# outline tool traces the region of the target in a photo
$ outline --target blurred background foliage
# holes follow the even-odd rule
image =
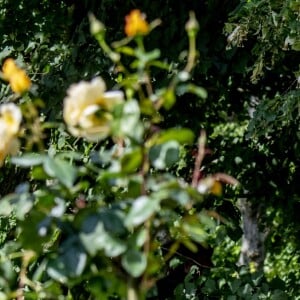
[[[226,188],[222,199],[214,198],[207,201],[207,208],[213,208],[228,219],[230,226],[221,225],[220,229],[212,239],[214,250],[214,267],[195,279],[196,269],[191,269],[188,276],[175,291],[176,299],[197,299],[197,291],[206,294],[207,299],[285,299],[295,299],[300,290],[299,253],[299,213],[300,189],[299,183],[300,137],[300,95],[299,91],[300,5],[298,0],[222,0],[151,1],[97,0],[57,0],[53,1],[21,0],[0,0],[0,33],[2,38],[0,48],[0,64],[9,56],[15,58],[28,72],[37,90],[32,92],[39,95],[46,104],[42,110],[47,120],[56,121],[61,120],[62,102],[67,88],[71,83],[101,75],[110,86],[115,84],[117,71],[90,34],[87,13],[91,12],[106,25],[108,41],[112,42],[123,38],[124,16],[135,7],[146,13],[148,20],[161,19],[162,23],[153,34],[145,39],[149,49],[161,48],[161,56],[173,66],[168,70],[153,70],[154,87],[164,86],[167,79],[185,63],[187,39],[184,28],[189,11],[194,11],[200,25],[197,45],[199,62],[193,73],[192,81],[206,89],[209,96],[204,100],[189,94],[177,94],[178,100],[172,110],[165,112],[165,119],[160,125],[164,127],[181,126],[192,128],[196,133],[203,128],[207,131],[210,154],[205,158],[205,174],[223,171],[237,178],[243,187],[239,192]],[[246,195],[259,214],[259,220],[262,230],[267,232],[265,244],[266,249],[265,274],[254,275],[235,266],[238,257],[241,232],[237,200]],[[62,131],[49,131],[47,147],[57,152],[67,147],[80,147],[89,153],[93,147],[87,144],[76,144]],[[11,192],[27,175],[9,166],[0,170],[1,195]],[[9,247],[14,228],[14,218],[0,218],[0,244],[4,253]],[[173,171],[190,180],[193,161],[193,147],[183,149],[181,161]],[[7,84],[1,84],[1,103],[13,99]],[[5,280],[10,280],[14,275],[3,271]]]

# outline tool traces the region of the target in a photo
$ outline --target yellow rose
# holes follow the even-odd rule
[[[149,25],[145,19],[145,17],[140,11],[140,10],[135,9],[130,12],[130,14],[125,17],[125,23],[126,21],[125,28],[125,32],[127,36],[131,37],[137,35],[144,35],[148,34],[149,30]]]
[[[4,104],[0,106],[0,162],[0,166],[2,166],[6,156],[10,154],[16,154],[19,148],[19,142],[16,136],[19,130],[21,121],[22,119],[22,115],[20,109],[16,105],[12,103],[7,103],[9,104]]]
[[[15,63],[15,61],[11,58],[7,58],[4,63],[2,70],[4,79],[7,80],[10,84],[11,88],[15,93],[19,93],[21,94],[29,90],[31,86],[31,81],[27,75],[24,70],[20,69]]]
[[[29,90],[31,85],[31,82],[29,78],[23,70],[19,70],[12,75],[9,82],[10,82],[11,89],[16,93],[20,93],[21,94]]]
[[[89,82],[82,81],[77,84],[71,85],[67,92],[67,96],[64,100],[64,108],[63,115],[66,123],[71,134],[75,136],[84,137],[91,141],[97,141],[105,138],[111,133],[111,126],[112,116],[111,112],[116,105],[122,103],[124,100],[123,92],[119,91],[111,91],[105,92],[106,88],[104,81],[99,77],[98,77]]]
[[[19,70],[19,69],[15,63],[15,61],[11,58],[7,58],[9,59],[6,59],[3,65],[2,70],[4,77],[5,80],[9,81],[12,75]]]

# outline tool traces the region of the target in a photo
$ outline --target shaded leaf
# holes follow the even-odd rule
[[[127,173],[131,173],[137,171],[137,170],[140,166],[143,158],[142,151],[140,148],[135,148],[137,149],[133,149],[131,152],[127,153],[122,157],[121,162],[121,168],[122,172]]]
[[[54,279],[60,282],[65,283],[70,279],[80,276],[83,272],[86,265],[87,259],[87,255],[82,247],[78,243],[73,243],[64,249],[64,253],[60,256],[54,259],[50,260],[47,270],[48,275]]]
[[[88,252],[91,256],[95,256],[98,251],[104,250],[106,256],[113,257],[117,256],[121,254],[126,251],[126,244],[121,240],[107,232],[103,223],[101,219],[97,215],[93,215],[86,218],[83,224],[81,232],[79,236],[82,243]]]
[[[161,170],[170,167],[176,163],[179,159],[179,146],[178,142],[174,141],[170,141],[163,144],[157,145],[152,147],[149,152],[149,157],[151,162],[154,167]]]
[[[122,257],[122,258],[121,262],[123,267],[130,275],[134,277],[138,277],[143,274],[147,266],[147,260],[145,254],[137,250],[128,250]]]

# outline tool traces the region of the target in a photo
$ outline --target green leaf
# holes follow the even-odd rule
[[[70,237],[62,248],[63,254],[54,259],[50,260],[47,270],[49,276],[58,281],[64,283],[68,282],[69,279],[80,276],[83,272],[86,265],[87,259],[87,255],[76,239],[75,238],[73,242],[73,237]]]
[[[1,199],[0,212],[1,217],[2,216],[10,216],[14,209],[14,205],[11,202],[13,201],[10,201],[16,197],[15,195],[9,195]]]
[[[22,193],[24,194],[20,194],[20,196],[16,199],[15,204],[15,211],[17,219],[22,220],[24,220],[28,212],[30,211],[34,204],[34,198],[31,194],[27,193]]]
[[[136,100],[132,100],[130,101],[125,103],[123,107],[123,110],[121,116],[116,116],[115,120],[114,131],[117,136],[120,135],[124,135],[129,137],[137,141],[140,141],[142,137],[143,131],[143,127],[140,121],[140,110],[139,105]]]
[[[172,166],[173,165],[179,160],[179,148],[180,146],[178,142],[174,141],[170,141],[163,144],[153,146],[150,150],[149,153],[149,158],[151,162],[152,165],[157,169],[162,170]]]
[[[189,216],[182,220],[182,227],[183,229],[190,238],[196,242],[200,243],[200,244],[205,242],[206,241],[208,237],[208,233],[205,231],[204,226],[200,221],[198,217],[194,215],[195,216]]]
[[[24,221],[21,221],[20,224],[21,234],[20,232],[19,240],[22,244],[25,249],[30,249],[38,253],[43,251],[44,247],[47,243],[51,243],[53,231],[51,227],[51,219],[47,217],[44,213],[39,212],[33,209],[27,216]]]
[[[185,128],[173,128],[163,131],[162,131],[152,137],[148,142],[148,146],[158,145],[161,144],[165,143],[169,141],[176,141],[181,144],[192,144],[194,140],[195,137],[193,132],[189,129]]]
[[[143,246],[147,238],[147,232],[145,228],[140,228],[140,229],[133,233],[130,237],[128,241],[129,248],[130,247],[135,248],[139,248]]]
[[[163,96],[163,107],[167,110],[171,109],[175,103],[176,101],[176,97],[173,89],[167,89]]]
[[[141,224],[147,220],[151,215],[159,209],[159,201],[146,196],[142,196],[134,200],[134,201],[128,214],[125,221],[126,226],[129,227],[137,226]]]
[[[143,158],[143,156],[141,148],[137,148],[128,153],[125,153],[123,157],[121,159],[121,171],[125,173],[129,173],[136,172],[137,170],[140,166],[142,162]]]
[[[95,216],[90,216],[84,221],[79,237],[82,243],[88,252],[91,256],[95,256],[98,251],[103,249],[104,248],[105,240],[105,232],[103,223],[99,222],[98,218]]]
[[[228,282],[228,284],[232,292],[235,294],[241,285],[241,280],[239,279],[233,279],[232,281]]]
[[[131,66],[134,68],[144,69],[146,66],[146,65],[159,58],[160,56],[160,50],[158,49],[154,49],[153,51],[147,52],[142,51],[139,47],[135,50],[135,54],[138,59],[139,60],[134,61]]]
[[[137,250],[128,250],[122,257],[122,258],[121,262],[123,267],[130,275],[134,277],[138,277],[142,275],[145,270],[147,266],[147,260],[145,254]]]
[[[186,93],[190,93],[194,94],[199,97],[203,99],[206,99],[207,97],[207,92],[204,88],[197,86],[193,84],[185,84],[178,87],[177,90],[178,95],[182,95]]]
[[[46,173],[50,176],[56,178],[63,184],[68,187],[72,187],[77,175],[77,172],[75,168],[67,162],[63,160],[56,158],[47,157],[44,161],[44,162],[43,166]]]
[[[12,163],[22,167],[30,167],[42,164],[47,156],[39,154],[33,153],[28,153],[18,157],[12,157],[11,160]]]
[[[99,250],[104,250],[106,256],[110,257],[114,257],[120,255],[126,251],[126,244],[121,240],[108,232],[99,216],[94,214],[85,219],[82,228],[80,235],[80,239],[82,243],[88,252],[91,256],[95,256]]]

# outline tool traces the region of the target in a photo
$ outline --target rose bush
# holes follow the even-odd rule
[[[60,148],[52,145],[45,151],[41,146],[37,154],[26,147],[29,152],[12,157],[10,161],[17,166],[30,169],[29,181],[18,186],[15,192],[1,199],[0,214],[4,217],[13,214],[16,222],[15,243],[0,253],[0,269],[8,270],[0,276],[0,296],[5,299],[23,298],[34,299],[65,299],[83,297],[95,299],[144,299],[159,292],[159,280],[166,274],[178,250],[183,247],[192,253],[201,248],[210,253],[209,241],[218,223],[224,220],[218,213],[205,207],[205,196],[222,196],[222,183],[238,184],[233,178],[222,173],[202,176],[201,169],[205,155],[206,137],[204,130],[197,141],[192,130],[180,127],[160,127],[164,114],[175,105],[177,93],[193,94],[197,97],[206,97],[206,90],[189,82],[197,57],[195,42],[198,29],[198,22],[192,12],[186,27],[189,41],[189,47],[186,65],[170,76],[164,86],[156,88],[152,85],[151,71],[155,68],[166,70],[170,68],[160,57],[159,49],[147,51],[142,38],[160,23],[156,21],[148,24],[141,12],[134,10],[126,18],[125,32],[126,38],[109,46],[105,39],[105,26],[94,17],[90,16],[92,33],[104,51],[115,63],[116,76],[114,89],[107,91],[105,81],[98,76],[88,81],[81,81],[70,86],[63,101],[63,116],[67,131],[61,123],[53,124],[46,122],[38,114],[36,94],[22,94],[30,88],[29,82],[12,60],[7,60],[3,67],[3,74],[22,103],[24,120],[24,130],[22,142],[32,145],[37,138],[42,139],[47,128],[59,131],[64,138],[64,146]],[[15,154],[17,137],[22,117],[21,110],[13,103],[1,106],[1,135],[5,141],[1,154],[3,159],[7,154]],[[195,166],[190,179],[181,177],[171,170],[179,165],[183,148],[196,142]],[[16,74],[20,80],[20,87],[14,82]],[[78,138],[84,138],[79,144]]]

